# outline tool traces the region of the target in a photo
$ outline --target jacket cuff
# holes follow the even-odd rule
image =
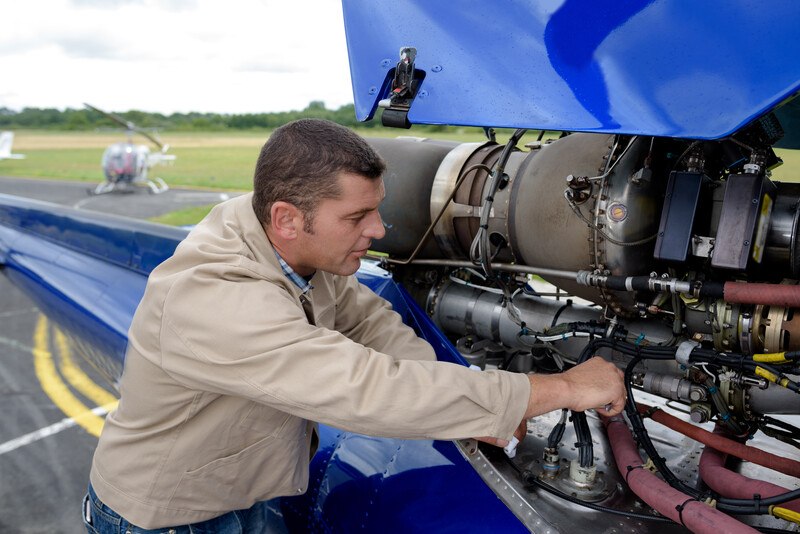
[[[507,391],[505,397],[507,400],[507,405],[499,407],[498,420],[493,436],[501,439],[510,440],[523,418],[527,410],[531,392],[531,385],[527,375],[523,373],[513,373],[509,372],[504,374]]]

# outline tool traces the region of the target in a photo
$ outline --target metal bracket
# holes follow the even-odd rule
[[[378,105],[384,109],[381,118],[382,124],[387,127],[410,128],[411,124],[408,120],[407,115],[413,100],[416,95],[418,86],[424,76],[424,72],[415,70],[415,60],[417,52],[416,47],[404,46],[399,51],[400,59],[396,66],[391,86],[391,92],[389,97],[380,101]]]

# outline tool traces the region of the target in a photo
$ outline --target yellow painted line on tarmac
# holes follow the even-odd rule
[[[60,367],[61,373],[68,383],[79,392],[98,406],[103,406],[116,404],[117,398],[106,390],[97,384],[76,365],[72,357],[72,352],[66,337],[61,330],[55,329],[55,339],[60,357]]]
[[[49,323],[44,315],[40,315],[34,334],[34,345],[33,352],[35,373],[44,391],[55,405],[69,418],[92,435],[99,437],[105,420],[96,414],[73,394],[60,376],[54,359],[49,347]]]

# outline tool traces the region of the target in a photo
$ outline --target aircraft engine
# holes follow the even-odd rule
[[[769,116],[733,138],[707,142],[646,137],[577,133],[521,144],[516,133],[508,143],[460,143],[413,138],[369,140],[387,162],[385,181],[387,199],[381,209],[387,236],[372,245],[384,266],[390,268],[472,365],[525,372],[553,370],[586,357],[587,340],[610,338],[672,356],[644,359],[631,369],[633,385],[650,393],[686,403],[695,421],[704,422],[720,415],[733,420],[737,431],[763,423],[761,413],[800,413],[800,396],[794,392],[797,363],[780,368],[791,387],[783,387],[764,372],[736,369],[724,355],[733,352],[764,361],[763,353],[792,354],[800,348],[799,286],[795,285],[800,272],[800,184],[772,182],[769,171],[781,162],[771,149],[776,125]],[[720,373],[689,372],[683,354],[696,348],[713,360]],[[591,349],[626,368],[632,359],[630,352],[597,342]],[[553,285],[542,291],[534,274]]]

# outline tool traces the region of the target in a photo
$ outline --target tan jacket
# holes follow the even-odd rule
[[[156,528],[197,522],[277,496],[301,494],[306,490],[314,421],[365,434],[394,437],[452,439],[479,436],[509,438],[524,415],[531,387],[525,375],[500,372],[476,372],[454,364],[435,362],[432,348],[405,326],[386,302],[352,278],[316,272],[307,298],[284,274],[251,205],[250,193],[217,206],[178,247],[174,256],[153,271],[131,325],[119,407],[108,417],[95,454],[90,479],[100,499],[136,526]]]

